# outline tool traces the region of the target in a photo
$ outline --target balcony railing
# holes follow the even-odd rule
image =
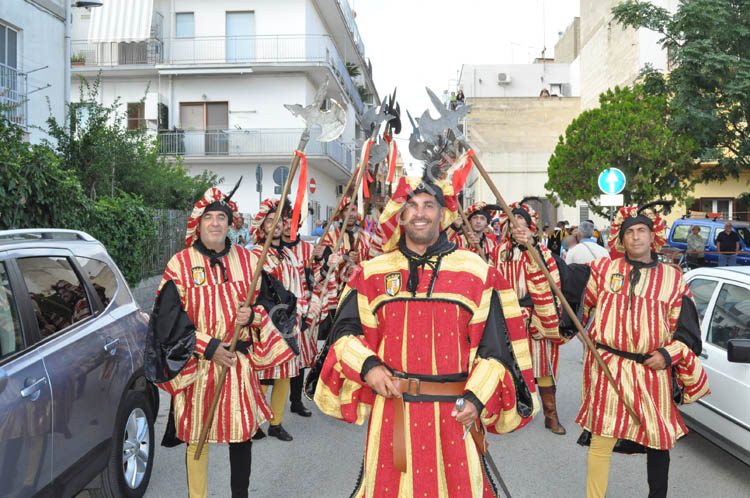
[[[186,65],[209,64],[288,64],[312,63],[328,66],[339,81],[360,114],[364,112],[364,106],[358,91],[344,63],[330,38],[326,35],[266,35],[258,36],[173,38],[164,42],[154,39],[141,42],[123,43],[90,43],[86,41],[72,41],[72,53],[75,59],[84,60],[73,63],[88,66],[116,66],[134,64],[163,64]]]
[[[365,48],[361,37],[359,33],[354,14],[347,0],[339,0],[338,2],[344,15],[347,26],[351,33],[360,53],[363,59],[365,56]]]
[[[255,155],[277,155],[292,154],[298,144],[302,129],[244,129],[240,130],[205,130],[170,132],[159,133],[161,154],[187,156],[232,156]],[[326,156],[337,162],[349,171],[353,170],[354,158],[352,150],[349,146],[338,140],[326,143],[318,142],[319,130],[312,129],[311,138],[305,151],[308,156]]]
[[[0,112],[11,122],[25,127],[27,123],[27,78],[26,74],[21,73],[15,68],[0,63]]]

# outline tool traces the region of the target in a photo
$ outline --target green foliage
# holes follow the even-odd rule
[[[63,169],[59,158],[50,148],[43,145],[34,145],[24,142],[22,128],[10,122],[0,113],[0,162],[3,166],[0,170],[0,229],[31,227],[76,227],[79,211],[87,209],[87,202],[75,173]]]
[[[602,215],[606,212],[597,202],[600,192],[596,181],[603,170],[613,167],[621,169],[627,178],[624,200],[626,204],[640,204],[659,198],[685,199],[694,183],[693,178],[695,145],[691,139],[675,133],[666,125],[670,113],[666,97],[646,94],[641,83],[633,88],[616,88],[600,95],[600,107],[583,112],[567,128],[565,136],[561,136],[549,163],[548,178],[545,188],[555,194],[566,205],[575,205],[576,200],[586,200],[596,213]]]
[[[358,65],[354,63],[346,62],[346,66],[348,73],[351,78],[354,78],[361,75],[361,71],[359,65]]]
[[[670,116],[669,125],[677,133],[690,135],[699,146],[698,156],[705,160],[718,159],[718,167],[702,169],[700,181],[723,180],[729,177],[737,178],[740,172],[750,169],[750,50],[750,3],[746,0],[696,0],[680,2],[675,14],[646,2],[628,0],[613,9],[614,19],[626,27],[646,27],[662,34],[661,42],[669,51],[673,68],[668,77],[653,74],[653,78],[660,78],[666,94],[670,97],[670,108],[679,111]]]
[[[88,218],[85,222],[86,231],[100,241],[117,264],[127,281],[132,284],[139,282],[143,277],[143,261],[149,250],[148,243],[156,237],[156,231],[153,219],[153,210],[145,207],[141,199],[124,193],[114,197],[100,197],[93,205]]]
[[[47,121],[49,135],[55,139],[54,147],[62,158],[62,164],[68,169],[76,173],[87,195],[94,200],[99,195],[112,195],[121,190],[141,197],[146,205],[157,208],[189,209],[197,198],[207,189],[219,182],[216,175],[208,173],[191,177],[178,158],[177,161],[160,156],[158,140],[154,135],[143,127],[132,130],[126,129],[127,115],[122,111],[119,99],[109,106],[99,104],[100,79],[90,82],[82,78],[79,99],[81,103],[70,104],[68,111],[70,126],[60,123],[52,116]]]

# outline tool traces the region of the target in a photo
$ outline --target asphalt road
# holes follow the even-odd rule
[[[319,412],[312,402],[307,402],[314,415],[307,419],[288,412],[283,425],[295,438],[291,443],[269,438],[254,443],[251,483],[251,497],[347,497],[353,489],[363,457],[366,427],[347,424],[328,417]],[[580,401],[581,366],[579,362],[581,346],[576,340],[562,348],[558,407],[563,425],[569,430],[566,436],[557,436],[544,429],[542,413],[526,427],[517,432],[502,436],[490,435],[490,450],[514,498],[565,497],[585,497],[586,450],[575,443],[581,429],[573,423]],[[679,442],[671,454],[670,497],[745,498],[750,496],[750,468],[699,435],[691,432]],[[184,446],[168,449],[158,446],[151,480],[146,496],[150,498],[183,498],[187,495]],[[647,493],[645,456],[614,455],[611,464],[608,498],[646,497]],[[209,497],[229,497],[228,446],[211,444],[209,459]],[[156,431],[157,442],[161,440],[168,409],[168,397],[163,396]]]

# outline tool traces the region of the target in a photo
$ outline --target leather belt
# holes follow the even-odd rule
[[[601,343],[597,342],[595,346],[599,349],[602,349],[623,358],[631,360],[636,362],[642,364],[652,355],[648,354],[634,353],[618,350],[616,349]]]
[[[402,394],[417,396],[421,395],[430,396],[452,396],[457,398],[463,395],[465,391],[465,382],[434,382],[411,378],[391,377],[402,396],[401,398],[393,398],[394,408],[393,443],[393,453],[394,467],[402,473],[406,473],[406,438],[405,415],[405,401]],[[477,420],[471,429],[471,435],[483,455],[487,452],[487,445],[484,434],[484,428],[477,417]]]

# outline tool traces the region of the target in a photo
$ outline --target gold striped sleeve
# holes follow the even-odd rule
[[[482,403],[483,405],[487,403],[495,392],[505,373],[505,367],[496,360],[477,357],[474,361],[474,367],[467,381],[465,390],[472,392]]]

